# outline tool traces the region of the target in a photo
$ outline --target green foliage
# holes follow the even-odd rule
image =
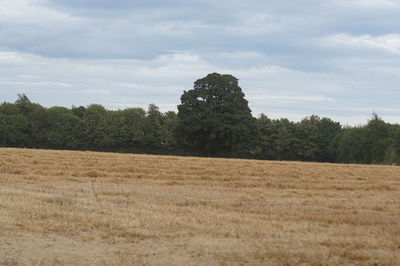
[[[29,113],[23,115],[28,119],[29,127],[30,144],[29,146],[33,147],[37,147],[46,146],[47,141],[45,132],[43,132],[43,131],[46,126],[46,119],[45,114],[46,108],[38,104],[31,104]]]
[[[144,136],[144,144],[159,147],[163,146],[165,144],[164,139],[165,134],[163,126],[162,127],[163,121],[163,116],[158,107],[154,104],[149,104],[148,109],[147,116],[145,117]]]
[[[349,127],[344,129],[341,139],[339,147],[338,160],[339,162],[354,163],[365,163],[365,156],[364,156],[366,137],[365,139],[364,129],[361,127],[357,127],[351,128]]]
[[[6,102],[0,105],[0,114],[5,115],[17,115],[21,114],[21,112],[19,108],[18,108],[16,104],[8,103]]]
[[[76,107],[74,106],[73,105],[71,110],[74,115],[82,119],[85,114],[86,110],[86,108],[82,106]]]
[[[296,124],[297,146],[296,144],[297,155],[298,159],[305,161],[311,161],[334,162],[336,155],[336,150],[333,145],[335,137],[341,132],[341,126],[339,123],[335,122],[328,118],[321,118],[314,115],[304,119],[300,122]]]
[[[55,148],[76,148],[80,146],[80,141],[82,129],[82,122],[80,118],[74,115],[72,111],[66,108],[62,107],[51,107],[45,111],[45,115],[46,127],[45,132],[47,139],[47,143],[50,147]]]
[[[400,158],[400,126],[398,126],[395,133],[394,137],[394,141],[393,146],[395,152],[398,157]]]
[[[177,143],[175,136],[175,131],[179,123],[179,119],[178,114],[172,111],[167,111],[163,116],[164,139],[164,144],[169,147],[171,148],[169,149],[176,147]]]
[[[178,107],[179,122],[177,131],[178,135],[178,141],[184,146],[196,153],[208,156],[245,156],[251,153],[252,146],[252,142],[255,138],[256,128],[255,120],[251,115],[251,111],[236,78],[230,75],[224,75],[213,73],[204,78],[195,81],[193,90],[185,91],[181,97],[181,103]]]
[[[366,138],[365,145],[365,163],[379,163],[383,162],[385,155],[386,150],[390,147],[389,134],[389,128],[387,124],[375,113],[373,113],[373,116],[365,128],[365,140]]]
[[[92,104],[86,108],[86,110],[82,119],[83,126],[82,130],[84,143],[85,143],[85,147],[90,148],[102,147],[107,146],[106,130],[108,114],[106,109],[102,105],[96,104]]]
[[[391,137],[387,140],[389,148],[388,147],[385,154],[384,163],[389,164],[391,164],[400,165],[400,125],[391,125],[390,128],[390,133]]]
[[[15,103],[15,104],[19,109],[22,114],[26,115],[32,112],[32,105],[33,105],[29,98],[24,94],[18,94],[18,98]]]
[[[260,137],[259,138],[257,146],[257,157],[261,159],[276,160],[296,160],[295,154],[294,145],[296,141],[294,133],[295,131],[295,127],[294,123],[286,119],[272,120],[263,114],[262,114],[257,121],[258,128]]]
[[[102,142],[104,147],[111,148],[115,147],[119,148],[130,147],[137,145],[142,145],[144,141],[144,136],[145,120],[146,112],[141,108],[129,108],[129,109],[114,111],[108,111],[106,117],[105,136]]]
[[[271,120],[262,114],[258,120],[258,128],[260,135],[258,143],[257,157],[261,159],[280,160],[291,160],[314,161],[333,162],[336,160],[337,144],[334,140],[341,133],[341,125],[327,118],[321,118],[317,116],[310,116],[297,123],[293,123],[286,119]]]
[[[21,114],[21,110],[14,104],[8,103],[4,103],[0,105],[0,146],[14,146],[25,145],[29,143],[28,126],[28,120]]]
[[[285,119],[272,120],[263,114],[257,119],[253,118],[250,109],[236,78],[232,76],[213,73],[195,82],[193,89],[182,93],[178,114],[172,111],[162,113],[155,104],[150,104],[147,112],[141,108],[130,108],[122,110],[108,110],[97,104],[69,108],[61,107],[46,108],[33,102],[24,94],[19,95],[15,103],[0,103],[0,146],[69,149],[86,149],[112,151],[166,154],[175,154],[251,158],[274,160],[294,160],[349,163],[400,164],[400,125],[387,124],[375,112],[365,126],[344,127],[328,118],[323,118],[313,115],[295,123]]]
[[[130,146],[137,145],[142,145],[144,142],[144,129],[145,125],[144,121],[146,116],[145,110],[141,108],[129,108],[131,109],[126,109],[121,112],[124,118],[123,123],[121,127],[121,132],[128,140],[128,142],[123,142],[122,145],[126,145]]]
[[[19,110],[22,115],[27,119],[28,123],[27,138],[27,142],[23,144],[21,142],[20,145],[30,147],[40,147],[44,146],[47,142],[43,129],[45,126],[46,120],[44,116],[45,108],[39,104],[33,103],[30,100],[25,94],[18,94],[18,99],[16,100],[15,105]]]
[[[398,159],[396,148],[396,134],[398,126],[392,125],[386,123],[374,113],[367,125],[352,128],[352,127],[345,128],[341,136],[338,152],[338,161],[349,163],[380,164],[384,163],[389,164],[396,163]]]

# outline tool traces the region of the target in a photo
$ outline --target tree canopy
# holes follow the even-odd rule
[[[179,124],[178,125],[178,141],[186,147],[199,154],[210,156],[243,156],[250,154],[256,131],[255,119],[252,117],[250,108],[244,94],[238,84],[238,79],[230,75],[223,75],[214,73],[196,81],[193,89],[184,92],[181,98],[181,103],[178,107]]]
[[[374,113],[369,121],[364,126],[344,127],[327,117],[309,116],[298,122],[294,122],[284,118],[272,119],[262,113],[257,119],[253,117],[244,94],[235,76],[212,73],[194,83],[194,88],[183,92],[177,114],[174,110],[163,113],[154,103],[149,105],[147,111],[141,108],[129,108],[122,110],[109,110],[98,104],[68,108],[55,106],[48,108],[32,102],[25,94],[20,94],[14,103],[5,102],[0,104],[0,147],[16,147],[89,150],[201,156],[248,158],[276,160],[288,160],[375,164],[400,164],[400,125],[387,123]]]

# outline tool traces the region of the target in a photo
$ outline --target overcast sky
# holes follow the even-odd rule
[[[18,93],[24,93],[33,101],[48,107],[58,105],[69,107],[99,103],[110,109],[121,109],[129,107],[145,107],[154,102],[162,111],[175,110],[183,90],[191,89],[195,80],[214,72],[231,74],[238,78],[255,117],[262,113],[272,118],[285,117],[295,121],[313,114],[329,117],[344,124],[365,124],[374,110],[386,121],[400,124],[400,0],[298,0],[292,1],[270,0],[112,0],[0,0],[0,101],[15,102]]]

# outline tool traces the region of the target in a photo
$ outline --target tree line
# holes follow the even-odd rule
[[[298,122],[293,122],[286,119],[271,119],[262,113],[258,118],[254,118],[236,78],[230,75],[213,73],[196,81],[193,89],[183,92],[177,113],[172,111],[161,112],[156,105],[150,104],[147,110],[140,108],[129,108],[121,110],[108,110],[100,104],[67,108],[58,106],[48,108],[36,103],[32,103],[26,95],[18,95],[18,99],[13,103],[4,102],[0,106],[0,146],[7,147],[86,150],[181,155],[274,160],[284,160],[373,164],[400,164],[400,125],[387,123],[374,113],[368,123],[362,126],[345,127],[329,118],[312,115]]]

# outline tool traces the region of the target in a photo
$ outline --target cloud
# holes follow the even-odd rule
[[[245,93],[255,116],[262,112],[272,117],[286,117],[293,119],[313,114],[332,116],[346,112],[348,117],[346,121],[351,119],[353,113],[358,118],[363,113],[363,121],[367,120],[373,110],[380,110],[378,105],[371,105],[370,109],[364,106],[362,100],[355,101],[352,95],[352,86],[347,87],[351,82],[345,77],[334,74],[317,73],[295,70],[272,65],[258,67],[220,66],[211,63],[204,59],[212,56],[203,57],[199,55],[178,51],[169,55],[162,55],[151,60],[125,59],[55,59],[25,53],[11,52],[0,52],[0,93],[4,100],[14,101],[17,93],[26,93],[32,100],[48,106],[57,105],[67,106],[76,105],[88,105],[92,103],[99,103],[109,108],[141,107],[146,108],[149,103],[154,103],[160,106],[163,111],[175,110],[182,92],[192,88],[194,81],[212,72],[229,73],[234,75],[240,79],[240,85]],[[254,60],[258,53],[231,54],[243,60]],[[228,53],[214,54],[216,58],[230,57]],[[386,101],[388,114],[391,109],[390,103]],[[10,62],[15,63],[14,68],[10,67]],[[353,123],[361,122],[354,119]],[[393,106],[397,103],[393,100]],[[393,108],[392,114],[396,112]]]
[[[194,81],[212,72],[229,73],[237,77],[249,101],[254,115],[261,113],[286,116],[293,119],[310,114],[323,114],[358,123],[361,116],[365,122],[373,110],[393,110],[384,112],[387,117],[396,117],[395,107],[400,97],[399,55],[400,51],[399,18],[400,5],[397,0],[299,0],[295,2],[274,0],[227,1],[195,0],[191,1],[177,0],[117,1],[95,0],[0,0],[0,100],[14,101],[17,93],[27,93],[33,100],[47,105],[85,105],[98,102],[109,108],[120,108],[131,106],[146,107],[151,101],[165,108],[174,109],[183,90],[191,89]]]
[[[37,82],[27,81],[0,81],[0,86],[20,86],[39,87],[71,87],[71,85],[67,83],[54,82],[44,81]]]
[[[344,5],[349,5],[361,7],[381,8],[388,8],[397,7],[400,5],[398,1],[396,0],[351,0],[353,1],[340,0],[338,2]]]
[[[283,103],[304,102],[335,102],[335,100],[329,97],[324,96],[320,95],[256,95],[258,96],[254,96],[247,98],[250,100],[268,102]]]
[[[3,24],[13,24],[13,20],[19,23],[32,23],[43,26],[55,26],[52,24],[57,23],[59,24],[64,23],[77,23],[81,22],[86,19],[81,18],[53,9],[40,5],[47,2],[44,0],[1,0],[0,17],[0,22]]]
[[[389,52],[396,53],[400,53],[400,34],[393,34],[378,36],[365,35],[359,36],[351,36],[347,34],[338,34],[332,35],[324,38],[324,42],[328,45],[339,46],[347,46],[351,48],[376,48],[384,50]]]

